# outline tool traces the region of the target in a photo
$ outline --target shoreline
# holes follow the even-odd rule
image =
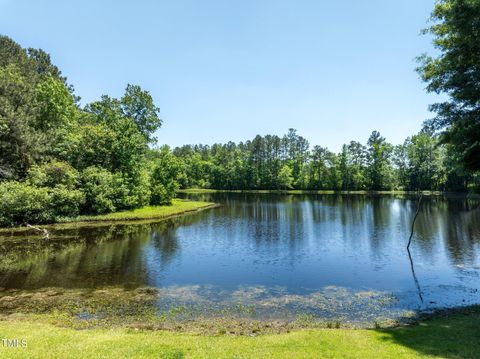
[[[182,199],[174,199],[171,206],[148,206],[132,210],[115,212],[103,215],[83,216],[63,220],[58,222],[46,224],[40,224],[35,226],[42,229],[62,229],[66,227],[84,227],[88,226],[124,222],[146,222],[164,220],[195,213],[209,209],[219,207],[220,205],[212,202],[194,201]],[[31,232],[35,230],[24,225],[14,227],[0,227],[0,234],[11,232]]]
[[[182,331],[175,326],[170,330],[165,328],[138,324],[127,326],[99,326],[97,322],[88,327],[76,328],[66,324],[67,318],[39,315],[15,314],[7,316],[0,316],[0,330],[9,338],[24,338],[28,345],[14,348],[0,347],[0,352],[12,358],[37,357],[63,357],[82,358],[85,351],[94,347],[97,354],[103,358],[138,357],[157,357],[160,353],[167,358],[203,358],[207,357],[226,358],[240,357],[245,358],[271,357],[286,358],[294,357],[303,358],[321,357],[336,358],[365,358],[369,357],[384,358],[418,358],[431,357],[454,358],[477,358],[480,351],[478,332],[480,328],[480,309],[475,308],[452,311],[422,319],[410,325],[391,328],[354,329],[332,326],[320,328],[283,328],[277,323],[269,332],[261,331],[255,322],[241,328],[241,332],[233,332],[221,323],[216,332],[205,333],[204,330]]]
[[[480,199],[480,194],[467,192],[453,192],[431,191],[403,191],[399,190],[387,191],[359,190],[354,191],[332,190],[254,190],[250,189],[246,190],[234,190],[212,189],[190,188],[188,189],[182,189],[178,191],[178,193],[187,194],[197,194],[220,193],[236,193],[269,194],[280,194],[289,195],[308,194],[331,195],[419,195],[435,197],[442,196],[475,199]]]
[[[166,331],[178,333],[195,333],[199,335],[213,335],[225,333],[243,336],[287,333],[291,331],[311,329],[373,330],[384,329],[407,328],[426,321],[459,316],[480,316],[480,304],[450,307],[441,307],[426,311],[405,309],[402,313],[393,314],[380,313],[375,317],[368,318],[362,316],[347,318],[340,315],[315,315],[308,312],[299,311],[295,313],[270,317],[265,317],[256,312],[255,303],[233,303],[223,307],[211,308],[208,303],[189,305],[181,304],[159,307],[157,302],[167,295],[160,288],[150,287],[127,288],[119,286],[106,286],[104,287],[80,288],[46,287],[35,289],[0,289],[0,320],[17,320],[19,316],[28,320],[54,322],[59,326],[75,329],[87,329],[100,328],[107,329],[130,328],[154,331]]]

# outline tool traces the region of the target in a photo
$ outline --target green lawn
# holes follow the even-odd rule
[[[0,357],[13,358],[396,358],[480,358],[480,314],[475,312],[468,315],[458,314],[424,321],[412,327],[378,330],[320,329],[293,332],[287,334],[267,335],[255,337],[222,335],[218,336],[208,336],[160,331],[136,331],[132,329],[99,329],[79,330],[58,327],[40,322],[15,320],[0,321],[0,338],[27,339],[27,348],[5,348],[0,341]]]

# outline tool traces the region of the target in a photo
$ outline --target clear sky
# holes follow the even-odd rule
[[[25,47],[39,47],[50,53],[53,59],[74,86],[83,103],[97,99],[103,94],[120,97],[127,83],[138,84],[150,91],[161,110],[164,125],[158,132],[159,143],[175,146],[187,143],[207,143],[247,140],[258,134],[283,134],[292,126],[312,144],[320,144],[337,151],[343,143],[353,140],[365,142],[372,130],[378,130],[392,143],[401,143],[408,136],[420,130],[422,121],[430,116],[427,105],[435,101],[435,97],[425,93],[423,84],[414,71],[416,56],[432,50],[430,38],[418,34],[426,25],[435,0],[288,0],[203,0],[137,1],[105,0],[62,1],[46,0],[0,0],[0,32],[11,37]]]

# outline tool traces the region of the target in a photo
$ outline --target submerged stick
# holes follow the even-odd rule
[[[418,292],[418,294],[422,304],[424,303],[421,287],[415,272],[414,265],[410,250],[407,247],[408,256],[409,258],[412,275]]]
[[[417,208],[413,221],[412,220],[411,232],[407,246],[407,250],[409,250],[414,232],[414,226],[418,215],[420,210],[421,203],[423,196],[423,194],[421,194],[419,200],[418,205],[417,203]]]
[[[414,232],[414,226],[418,215],[420,211],[422,198],[423,198],[423,194],[421,194],[417,205],[417,209],[414,218],[412,222],[411,231],[409,239],[407,246],[407,250],[410,263],[411,270],[414,281],[417,288],[418,293],[420,300],[423,305],[424,302],[421,287],[415,272],[413,260],[412,255],[411,257],[410,247]]]
[[[31,225],[27,223],[26,226],[33,229],[43,233],[43,239],[48,240],[49,240],[49,233],[47,229],[43,228],[36,227]]]

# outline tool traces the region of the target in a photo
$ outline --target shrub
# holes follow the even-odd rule
[[[85,212],[95,214],[101,214],[115,211],[116,209],[115,203],[116,199],[116,194],[119,190],[117,187],[119,181],[115,177],[112,173],[104,169],[93,166],[84,169],[81,175],[81,180],[82,186],[85,196],[85,200],[83,208]],[[122,187],[120,183],[120,190]]]
[[[85,201],[85,196],[83,192],[79,190],[75,190],[69,189],[63,185],[58,185],[49,190],[50,197],[50,207],[54,214],[56,219],[68,217],[75,217],[79,215],[81,210],[84,205]]]
[[[117,173],[117,182],[122,185],[118,188],[119,192],[117,198],[117,209],[132,209],[148,205],[150,202],[150,198],[151,194],[149,173],[143,168],[128,174],[123,174]]]
[[[179,188],[179,184],[178,179],[181,173],[181,167],[177,158],[173,155],[168,147],[164,145],[157,154],[157,158],[155,160],[151,177],[151,204],[158,205],[171,204],[171,202]]]
[[[65,162],[53,160],[53,161],[40,165],[35,165],[29,170],[26,181],[30,185],[38,187],[47,187],[52,188],[58,185],[62,185],[69,189],[73,189],[78,186],[79,174],[72,166]]]
[[[51,205],[51,198],[47,188],[36,188],[26,183],[10,181],[0,183],[0,226],[6,226],[23,225],[27,223],[45,223],[52,222],[55,217]]]

